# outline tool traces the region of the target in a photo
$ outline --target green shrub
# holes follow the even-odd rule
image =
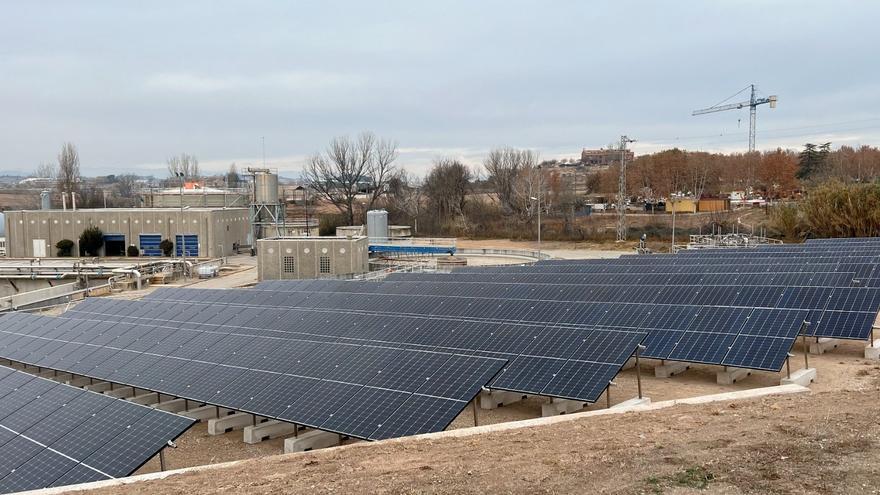
[[[167,239],[163,239],[160,243],[159,246],[164,256],[169,257],[173,255],[174,246],[173,242]]]
[[[75,244],[72,240],[66,239],[62,239],[56,243],[55,247],[57,248],[57,257],[71,257]]]
[[[140,254],[138,247],[133,245],[129,245],[126,251],[126,255],[129,257],[138,257]]]
[[[102,247],[104,242],[103,237],[103,232],[96,226],[90,226],[82,232],[79,239],[80,241],[80,248],[86,256],[98,256],[100,248]]]

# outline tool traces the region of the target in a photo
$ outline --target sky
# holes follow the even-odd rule
[[[504,146],[535,149],[544,158],[577,157],[581,149],[607,146],[625,134],[637,140],[631,147],[638,154],[674,147],[710,151],[745,151],[748,143],[748,110],[737,110],[692,117],[692,110],[711,106],[754,83],[760,96],[779,95],[778,108],[758,107],[757,148],[799,148],[806,142],[880,145],[880,72],[876,51],[880,43],[880,2],[860,1],[497,1],[248,1],[124,2],[0,1],[0,173],[30,173],[42,162],[52,162],[67,140],[78,146],[83,174],[135,173],[165,177],[167,157],[185,152],[199,157],[203,171],[226,171],[230,164],[262,166],[264,141],[266,164],[286,176],[297,176],[309,156],[322,150],[330,139],[368,130],[399,143],[399,165],[422,175],[437,157],[459,158],[476,167],[490,148]],[[743,92],[727,102],[748,100]]]

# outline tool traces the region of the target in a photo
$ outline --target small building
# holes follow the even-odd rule
[[[729,211],[731,208],[731,202],[729,198],[709,198],[705,197],[698,200],[697,211],[700,212],[716,212]]]
[[[351,236],[347,237],[280,237],[261,239],[257,241],[258,273],[258,280],[296,279],[316,278],[366,273],[369,269],[369,242],[367,236]]]
[[[202,257],[219,257],[233,254],[237,247],[248,242],[249,228],[247,208],[172,208],[106,208],[108,209],[22,210],[5,212],[5,225],[7,244],[7,257],[52,257],[56,255],[56,244],[65,238],[75,243],[74,255],[80,252],[78,244],[80,235],[84,230],[92,226],[98,227],[103,233],[104,245],[98,254],[104,256],[125,256],[128,246],[137,246],[141,256],[162,256],[160,242],[167,239],[174,243],[173,256],[185,256]]]
[[[678,199],[673,199],[666,202],[665,207],[666,211],[672,213],[697,213],[697,201],[690,198],[676,198]]]

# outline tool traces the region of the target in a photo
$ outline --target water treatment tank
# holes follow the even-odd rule
[[[371,210],[367,212],[367,236],[371,239],[389,238],[388,219],[388,215],[387,211],[383,209]]]
[[[255,203],[260,204],[277,204],[279,199],[278,188],[278,176],[273,173],[260,172],[254,174],[255,199]]]

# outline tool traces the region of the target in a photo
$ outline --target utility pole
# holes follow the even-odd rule
[[[175,174],[180,178],[180,218],[178,222],[179,224],[178,228],[181,229],[180,234],[182,246],[181,245],[182,261],[182,271],[184,282],[187,277],[186,252],[186,241],[185,230],[183,227],[185,223],[183,218],[184,214],[184,197],[185,175],[182,171]]]
[[[627,152],[626,147],[628,143],[636,142],[625,135],[622,135],[620,139],[620,168],[619,185],[617,206],[618,214],[617,237],[617,242],[622,242],[626,240],[627,231],[626,222],[626,199],[627,195],[626,180],[626,158]]]

